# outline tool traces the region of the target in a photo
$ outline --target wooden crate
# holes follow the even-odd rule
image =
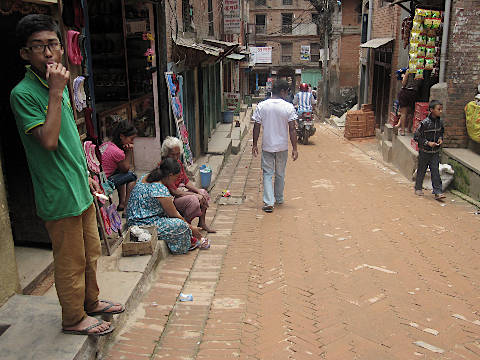
[[[153,226],[139,226],[143,229],[147,229],[152,236],[151,241],[145,242],[141,242],[131,241],[130,227],[124,235],[124,239],[122,245],[122,256],[145,255],[149,254],[153,254],[156,247],[157,241],[157,230],[156,226],[152,225]]]

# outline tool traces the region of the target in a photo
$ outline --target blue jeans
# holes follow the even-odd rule
[[[275,202],[280,203],[284,203],[284,195],[283,197],[284,190],[285,170],[288,157],[288,150],[284,151],[278,152],[270,152],[262,151],[263,187],[263,201],[266,205],[273,206]],[[272,182],[273,176],[275,173],[274,187]]]
[[[133,172],[129,171],[125,173],[117,172],[116,172],[109,177],[108,176],[108,180],[112,181],[115,185],[116,188],[124,184],[130,183],[131,182],[135,182],[137,179],[137,177]]]

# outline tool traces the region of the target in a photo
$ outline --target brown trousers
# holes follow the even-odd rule
[[[98,303],[99,290],[96,278],[97,261],[101,254],[101,248],[96,218],[96,211],[93,204],[80,215],[46,222],[45,224],[51,240],[53,249],[55,286],[62,310],[62,324],[63,328],[75,325],[87,316],[86,311],[92,311]]]

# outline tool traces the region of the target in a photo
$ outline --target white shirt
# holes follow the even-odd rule
[[[262,150],[268,152],[278,152],[288,150],[288,138],[289,136],[288,123],[297,119],[297,115],[294,106],[290,103],[282,99],[271,99],[273,98],[260,102],[257,106],[251,118],[257,123],[261,124],[263,128],[262,145]]]

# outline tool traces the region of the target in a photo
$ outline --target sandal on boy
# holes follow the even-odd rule
[[[123,305],[106,300],[99,300],[102,302],[107,303],[109,304],[102,309],[98,311],[91,312],[87,312],[87,315],[91,316],[100,315],[113,315],[122,313],[125,311],[125,307]],[[115,306],[119,306],[117,305],[121,305],[121,309],[120,310],[108,311],[110,309]]]
[[[81,330],[70,330],[62,329],[62,332],[66,334],[79,335],[103,336],[113,332],[114,328],[114,326],[110,325],[109,328],[103,331],[99,332],[93,332],[89,331],[103,324],[104,322],[103,320],[99,320],[98,322]]]
[[[273,206],[269,205],[264,205],[262,208],[263,211],[267,213],[272,213],[274,208]]]
[[[210,248],[211,244],[210,246],[210,240],[207,238],[202,238],[201,241],[199,248],[202,250],[206,250]]]

